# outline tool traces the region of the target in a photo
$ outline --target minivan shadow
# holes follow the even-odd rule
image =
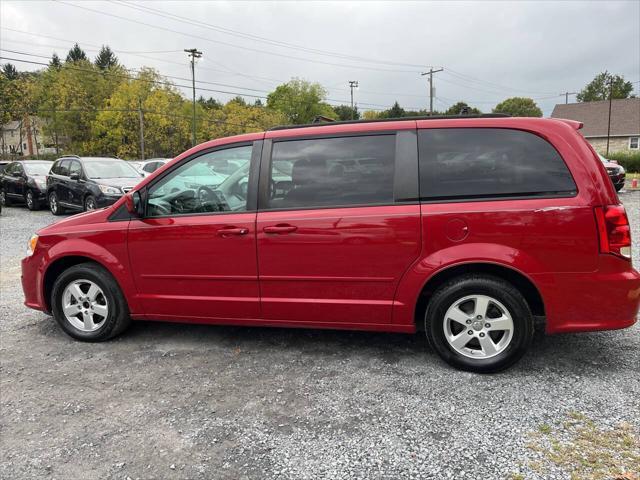
[[[271,354],[280,351],[284,353],[301,352],[308,354],[328,354],[357,359],[364,355],[381,357],[387,362],[398,362],[423,358],[429,362],[437,361],[437,355],[429,346],[423,334],[414,335],[357,331],[311,329],[223,326],[136,321],[121,339],[126,342],[162,343],[170,348],[189,349],[209,348],[213,345],[224,348],[235,348],[257,350],[268,348]],[[610,373],[629,368],[638,347],[628,335],[628,330],[611,332],[598,332],[547,336],[540,332],[537,333],[526,356],[508,371],[533,373],[544,370],[548,372],[563,371],[587,374]]]

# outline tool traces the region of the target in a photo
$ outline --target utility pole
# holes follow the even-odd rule
[[[195,81],[195,59],[202,57],[202,52],[197,50],[195,47],[191,49],[185,49],[184,51],[189,54],[190,58],[191,65],[192,81],[193,105],[192,132],[192,146],[196,146],[196,104]]]
[[[609,154],[610,138],[611,122],[612,102],[613,80],[613,76],[611,76],[610,81],[609,102],[608,119],[607,142],[606,152],[606,156],[610,155]]]
[[[429,75],[429,96],[430,100],[429,107],[429,115],[431,116],[433,113],[433,102],[434,94],[433,96],[434,91],[433,84],[433,74],[436,73],[440,72],[444,70],[445,69],[441,68],[434,70],[431,66],[429,70],[429,71],[421,74],[422,76]]]
[[[349,81],[350,90],[351,94],[351,119],[354,120],[355,116],[354,106],[354,102],[353,91],[355,87],[357,89],[359,85],[357,80],[354,81]]]
[[[138,110],[139,122],[139,133],[140,141],[141,159],[145,161],[145,156],[144,133],[144,120],[142,106],[142,102],[139,98],[139,106]]]
[[[568,104],[569,95],[574,95],[578,93],[579,92],[569,92],[567,91],[560,95],[565,95],[565,104]]]

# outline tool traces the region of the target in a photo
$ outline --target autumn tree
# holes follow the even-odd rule
[[[532,98],[518,97],[513,97],[508,99],[507,99],[500,103],[493,109],[493,113],[502,113],[517,117],[542,117],[543,114],[541,109],[537,105]]]
[[[577,94],[576,99],[580,102],[600,101],[609,99],[609,94],[614,99],[622,99],[632,97],[633,85],[630,81],[625,81],[624,77],[619,75],[614,75],[606,71],[599,74]]]
[[[335,112],[338,120],[346,121],[349,120],[356,120],[360,118],[360,114],[356,105],[352,109],[350,105],[339,105],[332,108]]]

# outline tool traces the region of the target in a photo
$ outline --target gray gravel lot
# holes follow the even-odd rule
[[[59,331],[51,317],[23,308],[18,266],[30,234],[55,219],[46,211],[32,213],[23,208],[6,208],[1,214],[0,357],[0,478],[111,479],[237,478],[256,479],[420,478],[503,479],[519,472],[527,479],[568,478],[568,473],[551,466],[543,475],[528,465],[540,455],[527,447],[528,434],[544,424],[557,424],[573,412],[582,412],[604,429],[623,421],[640,425],[640,323],[624,331],[537,337],[528,356],[504,374],[484,376],[451,370],[427,348],[421,336],[352,332],[201,326],[138,322],[124,335],[106,344],[77,343]],[[640,191],[620,194],[633,223],[635,266],[640,265]]]

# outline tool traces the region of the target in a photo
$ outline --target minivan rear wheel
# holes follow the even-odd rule
[[[511,284],[496,277],[484,275],[466,275],[454,279],[437,289],[429,302],[425,317],[425,330],[429,343],[444,360],[458,369],[482,373],[496,372],[507,368],[522,357],[531,343],[534,333],[533,317],[526,301],[520,292]]]
[[[116,281],[106,269],[94,263],[83,263],[69,268],[62,273],[55,282],[52,291],[51,304],[54,318],[65,332],[72,337],[79,340],[91,342],[105,341],[123,332],[130,324],[129,310],[123,294]]]

